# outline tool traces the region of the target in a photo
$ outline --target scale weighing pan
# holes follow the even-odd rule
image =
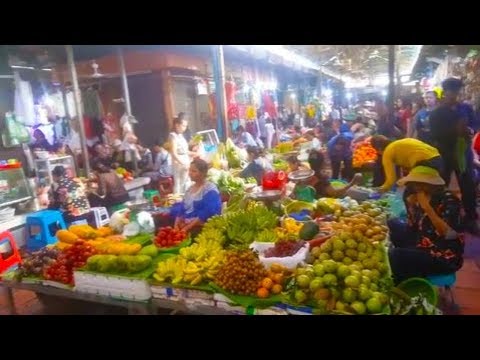
[[[265,190],[267,191],[263,191],[251,194],[250,197],[256,200],[261,201],[265,200],[268,201],[275,201],[280,199],[281,197],[282,192],[279,190]]]
[[[290,180],[295,181],[299,181],[306,180],[312,177],[315,173],[313,170],[300,170],[292,172],[291,172],[288,176]]]

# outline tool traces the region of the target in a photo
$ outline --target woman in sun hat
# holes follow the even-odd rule
[[[398,181],[398,186],[405,186],[404,201],[407,211],[407,223],[403,222],[398,219],[389,219],[390,239],[394,247],[389,253],[390,263],[395,281],[399,282],[412,277],[423,277],[441,274],[448,274],[458,271],[463,264],[463,253],[464,245],[461,230],[461,203],[459,199],[446,189],[444,181],[437,170],[424,166],[417,166],[411,170],[409,174]]]

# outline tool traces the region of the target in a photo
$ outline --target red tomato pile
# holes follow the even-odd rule
[[[92,246],[87,244],[84,240],[77,240],[72,246],[66,249],[58,256],[57,260],[44,270],[44,277],[45,279],[73,285],[73,271],[78,268],[85,266],[87,259],[92,255],[96,254],[96,250]]]
[[[177,246],[187,238],[187,233],[184,231],[180,231],[175,229],[171,227],[164,227],[159,230],[154,240],[155,245],[160,248],[168,248],[172,247]]]

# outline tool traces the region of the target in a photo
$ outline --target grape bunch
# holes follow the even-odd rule
[[[217,285],[233,294],[246,295],[255,295],[257,291],[259,283],[264,279],[267,273],[265,269],[259,260],[257,255],[251,251],[247,250],[234,250],[226,253],[226,259],[223,265],[220,269],[215,279]]]
[[[44,248],[36,252],[23,254],[22,258],[22,262],[19,267],[19,273],[18,273],[20,277],[35,276],[41,276],[43,271],[44,267],[48,266],[54,262],[57,258],[59,253],[58,249],[54,248]]]
[[[287,257],[292,256],[298,252],[304,245],[305,247],[306,242],[302,240],[300,241],[290,241],[286,240],[284,241],[278,241],[275,246],[268,249],[264,252],[264,257],[268,258],[275,257]]]

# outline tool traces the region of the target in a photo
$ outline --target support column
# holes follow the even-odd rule
[[[126,109],[127,116],[131,116],[132,114],[130,101],[127,76],[124,61],[122,49],[119,45],[117,48],[118,59],[119,63],[122,82],[122,85],[125,103],[125,111]]]
[[[84,125],[83,116],[83,108],[81,100],[81,96],[78,81],[74,60],[73,48],[72,45],[64,45],[67,53],[67,59],[72,81],[74,91],[74,95],[76,111],[79,121],[80,139],[82,151],[82,156],[84,160],[84,167],[86,174],[87,178],[90,172],[90,165],[88,155],[88,151],[86,141],[85,129]]]
[[[119,45],[117,48],[118,59],[119,63],[122,82],[123,94],[126,114],[129,122],[132,117],[131,107],[129,94],[127,74],[126,72],[122,50]],[[131,155],[133,163],[134,171],[136,174],[138,171],[138,162],[135,153],[135,151],[131,150]],[[132,126],[133,129],[133,123]]]
[[[228,122],[227,109],[225,89],[225,72],[223,50],[223,45],[213,45],[213,68],[215,84],[216,100],[217,124],[217,131],[220,139],[224,141],[228,138],[229,134],[229,126]]]
[[[395,75],[395,55],[396,45],[389,45],[389,49],[388,53],[389,57],[388,70],[389,79],[388,92],[387,105],[389,114],[391,117],[394,113],[395,88],[395,81],[394,83]]]

